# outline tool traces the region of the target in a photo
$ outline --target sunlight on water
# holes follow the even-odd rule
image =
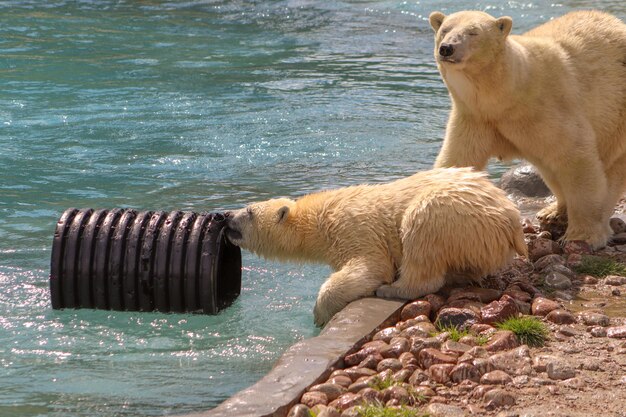
[[[431,10],[452,11],[469,8],[513,16],[517,33],[573,9],[596,7],[626,17],[626,6],[619,0],[562,2],[378,1],[332,2],[297,0],[273,1],[51,1],[0,1],[0,228],[0,416],[144,416],[177,414],[208,409],[262,377],[286,348],[296,341],[317,334],[311,318],[316,292],[330,270],[327,266],[278,264],[244,254],[242,295],[233,306],[215,316],[184,315],[82,310],[53,311],[50,306],[48,279],[51,241],[56,220],[67,207],[78,207],[213,211],[239,207],[248,202],[276,196],[296,196],[312,191],[364,182],[384,182],[430,167],[439,149],[450,102],[432,57],[432,34],[426,19]],[[496,176],[507,167],[492,164],[491,173]]]

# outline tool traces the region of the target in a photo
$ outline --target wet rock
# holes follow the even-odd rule
[[[516,336],[513,332],[506,330],[500,330],[493,334],[489,340],[488,343],[483,346],[488,352],[494,352],[511,349],[520,345]]]
[[[525,303],[531,303],[532,301],[532,296],[527,292],[520,289],[516,286],[512,286],[512,287],[506,289],[504,293],[504,294],[509,296],[513,298],[514,300]]]
[[[428,375],[423,370],[419,369],[418,369],[413,372],[413,373],[409,379],[409,383],[414,386],[416,386],[423,382],[428,380]]]
[[[381,330],[374,335],[372,339],[375,341],[376,340],[381,340],[387,343],[394,337],[399,336],[400,332],[401,331],[394,327],[389,327],[382,330]]]
[[[353,393],[349,392],[344,394],[335,400],[329,403],[329,407],[333,407],[343,411],[349,408],[363,403],[363,399],[360,395]]]
[[[495,300],[499,299],[502,293],[496,289],[477,287],[467,287],[465,288],[457,288],[453,290],[451,294],[448,298],[447,303],[451,303],[458,300],[466,300],[477,301],[483,303],[489,303]]]
[[[353,382],[358,380],[360,378],[366,376],[372,376],[376,374],[376,371],[372,369],[359,367],[352,367],[344,370],[345,374],[349,376],[352,380]]]
[[[424,322],[430,322],[430,320],[427,316],[423,315],[422,315],[397,323],[395,327],[399,330],[402,331],[408,328]]]
[[[433,314],[437,312],[444,306],[446,302],[445,298],[437,294],[429,294],[422,297],[422,300],[429,302],[431,306],[431,314]]]
[[[579,317],[584,324],[588,326],[601,326],[605,327],[610,325],[610,321],[609,317],[604,314],[599,313],[591,311],[585,311],[580,313]]]
[[[457,358],[451,355],[445,354],[438,350],[430,348],[426,348],[421,350],[418,355],[418,360],[422,368],[426,369],[430,368],[433,364],[442,364],[446,363],[450,364],[454,364],[457,362]]]
[[[587,242],[580,240],[576,240],[572,241],[566,241],[563,247],[563,252],[566,254],[589,254],[593,253],[591,246]]]
[[[537,260],[534,264],[534,269],[538,271],[542,271],[547,268],[553,265],[565,265],[565,261],[561,255],[555,254],[550,254],[545,256],[544,256]]]
[[[528,346],[524,345],[512,350],[495,354],[490,357],[489,360],[495,370],[501,370],[511,375],[529,375],[532,371],[530,352]]]
[[[576,317],[570,312],[566,310],[562,309],[556,309],[547,314],[546,317],[547,320],[556,324],[571,324],[576,322]]]
[[[448,340],[442,344],[441,349],[442,352],[455,355],[461,355],[471,349],[471,346],[452,340]]]
[[[621,286],[626,284],[626,277],[613,275],[610,275],[605,278],[603,283],[606,285],[615,286]]]
[[[292,407],[287,416],[288,417],[310,417],[310,408],[307,406],[303,404],[298,404],[293,407]]]
[[[455,383],[459,383],[466,380],[477,382],[480,380],[480,372],[473,364],[465,362],[466,363],[460,363],[453,367],[450,372],[450,379]]]
[[[410,303],[405,306],[402,310],[401,315],[401,320],[405,321],[406,320],[417,317],[422,315],[429,316],[432,308],[430,302],[423,300],[419,300]]]
[[[607,337],[611,338],[622,339],[626,338],[626,325],[623,326],[611,327],[607,329]]]
[[[433,324],[429,322],[422,322],[415,325],[405,329],[400,333],[401,337],[409,338],[414,337],[429,337],[438,331]]]
[[[625,222],[621,219],[616,217],[612,217],[614,218],[611,218],[609,223],[612,230],[614,234],[618,234],[626,232],[626,222]]]
[[[496,330],[493,326],[486,324],[480,323],[476,323],[469,328],[470,332],[476,334],[486,334],[490,332],[494,334]]]
[[[436,364],[429,367],[427,372],[430,379],[440,384],[444,384],[450,381],[450,374],[452,370],[455,366],[454,364],[447,363],[445,364]]]
[[[563,380],[575,377],[576,373],[575,369],[565,362],[557,359],[549,361],[546,366],[546,371],[550,379],[557,380]]]
[[[366,357],[362,362],[360,362],[358,366],[364,368],[376,369],[378,365],[379,362],[383,360],[383,359],[382,355],[378,354],[371,354]]]
[[[512,383],[512,379],[510,375],[503,371],[499,370],[495,370],[484,374],[480,379],[480,383],[486,385],[504,385]]]
[[[519,312],[517,304],[513,298],[505,294],[499,300],[495,300],[481,309],[482,323],[491,324],[502,322],[508,318],[517,316]]]
[[[402,365],[399,359],[393,358],[386,358],[388,359],[384,359],[379,362],[376,369],[378,372],[382,372],[388,369],[390,369],[394,372],[398,371],[402,369]]]
[[[310,392],[311,391],[321,392],[325,394],[328,399],[328,401],[332,401],[339,397],[339,396],[347,391],[345,387],[336,384],[326,383],[315,385],[310,388]]]
[[[378,377],[376,376],[372,376],[370,377],[365,377],[362,379],[360,379],[350,385],[347,389],[348,392],[354,393],[358,393],[362,390],[366,388],[371,387],[376,381]]]
[[[432,403],[427,406],[425,410],[427,414],[431,417],[464,417],[465,413],[463,409],[457,406],[453,405],[438,403]]]
[[[459,329],[467,329],[472,325],[480,321],[480,316],[475,312],[469,309],[451,308],[441,308],[437,317],[436,323],[439,328],[451,327],[455,327]]]
[[[410,347],[410,342],[408,338],[402,337],[394,337],[385,348],[380,351],[381,355],[385,358],[397,358],[403,353],[409,351]]]
[[[430,398],[436,396],[436,394],[434,390],[427,386],[415,386],[413,389],[415,394],[418,396],[422,396],[428,398]]]
[[[358,392],[358,394],[367,402],[373,402],[382,401],[383,396],[381,392],[375,389],[371,388],[365,388]]]
[[[479,345],[479,341],[477,337],[471,334],[469,335],[462,336],[459,340],[459,344],[460,343],[467,345],[471,347]]]
[[[414,370],[419,366],[418,361],[416,357],[410,352],[405,352],[400,355],[398,359],[399,359],[402,365],[403,369],[409,369]]]
[[[493,410],[505,406],[513,406],[516,402],[515,396],[503,389],[495,388],[485,393],[483,399],[483,404],[487,410]]]
[[[409,369],[403,368],[392,375],[391,379],[395,382],[397,382],[402,383],[407,381],[410,377],[416,368],[415,367],[411,369]]]
[[[525,163],[512,168],[503,174],[498,184],[501,189],[505,190],[508,194],[512,194],[530,197],[547,197],[551,195],[551,192],[536,169],[530,164]]]
[[[313,391],[308,391],[303,394],[301,398],[300,402],[310,408],[311,408],[318,404],[327,405],[329,400],[325,393]]]
[[[565,275],[559,272],[553,271],[547,274],[545,278],[545,282],[546,286],[554,289],[558,289],[562,290],[571,288],[572,284],[571,280]]]
[[[422,349],[428,348],[432,348],[437,349],[441,346],[442,342],[440,338],[434,337],[423,338],[421,337],[413,337],[409,340],[411,340],[411,346],[409,351],[414,355],[417,356]]]
[[[529,255],[530,260],[534,262],[547,255],[553,254],[557,254],[561,253],[561,249],[558,244],[558,243],[550,239],[542,238],[538,237],[538,238],[530,241],[528,245]]]

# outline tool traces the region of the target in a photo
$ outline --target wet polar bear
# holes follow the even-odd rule
[[[280,198],[252,204],[243,209],[227,213],[226,235],[231,242],[264,257],[278,260],[309,261],[329,264],[335,271],[320,288],[314,312],[315,323],[321,326],[350,302],[362,297],[375,295],[411,299],[439,290],[444,284],[446,273],[477,279],[506,265],[516,253],[526,254],[519,212],[506,196],[483,175],[468,168],[450,168],[420,172],[410,177],[379,185],[360,185],[309,194],[295,200]]]
[[[489,157],[523,158],[535,165],[556,197],[556,203],[537,214],[542,223],[569,224],[564,239],[586,241],[596,248],[603,246],[610,235],[609,218],[626,185],[626,25],[611,15],[595,11],[573,12],[544,24],[520,36],[509,35],[513,23],[510,17],[495,18],[483,12],[463,11],[446,16],[440,12],[433,12],[428,20],[435,31],[435,55],[439,69],[452,98],[452,108],[442,149],[435,163],[435,167],[468,166],[483,170]]]

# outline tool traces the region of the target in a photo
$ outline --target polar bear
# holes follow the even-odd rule
[[[234,244],[270,259],[328,263],[335,271],[320,288],[314,312],[315,323],[321,326],[350,302],[375,293],[381,297],[412,299],[437,291],[443,286],[447,274],[476,280],[505,266],[516,253],[525,255],[527,250],[522,230],[519,211],[507,198],[503,191],[494,186],[483,174],[468,168],[451,168],[426,171],[389,183],[377,185],[360,185],[309,194],[295,200],[283,198],[252,204],[243,209],[227,212],[226,236]]]
[[[503,159],[523,158],[535,165],[556,198],[556,203],[537,214],[542,223],[568,223],[565,240],[585,240],[594,248],[603,247],[610,235],[609,218],[626,185],[626,25],[611,15],[596,11],[573,12],[544,24],[520,36],[510,35],[513,20],[509,17],[495,18],[483,12],[463,11],[447,16],[440,12],[433,12],[428,19],[435,32],[435,55],[438,67],[451,95],[452,107],[442,148],[436,160],[435,167],[468,166],[483,170],[491,156]]]

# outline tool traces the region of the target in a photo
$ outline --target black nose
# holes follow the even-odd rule
[[[454,54],[454,47],[453,45],[444,43],[445,44],[441,44],[439,50],[439,54],[444,57],[448,57]]]

